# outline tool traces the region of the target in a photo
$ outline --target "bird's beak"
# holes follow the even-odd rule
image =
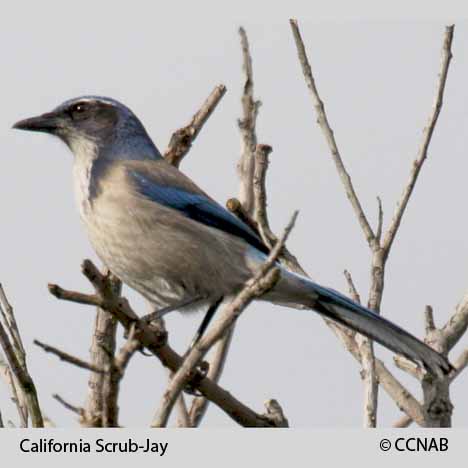
[[[49,112],[35,117],[29,118],[19,121],[14,124],[12,128],[16,129],[48,133],[54,133],[61,125],[61,119],[57,114],[53,112]]]

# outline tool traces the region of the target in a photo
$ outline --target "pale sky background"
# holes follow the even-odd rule
[[[28,15],[19,2],[1,17],[2,74],[0,121],[0,211],[1,215],[0,278],[14,307],[28,352],[29,369],[36,383],[44,412],[59,426],[76,426],[75,417],[50,397],[55,392],[77,406],[85,403],[88,373],[64,363],[31,345],[34,337],[87,360],[94,315],[93,308],[58,301],[47,292],[46,284],[53,281],[69,289],[91,291],[79,269],[83,257],[95,259],[74,205],[71,176],[72,157],[65,146],[50,136],[10,130],[16,120],[50,110],[66,99],[84,94],[102,94],[123,101],[139,116],[160,150],[164,150],[173,130],[185,124],[217,83],[225,83],[228,91],[183,163],[182,170],[221,203],[238,193],[236,167],[240,144],[236,120],[240,115],[241,57],[237,27],[245,25],[253,53],[256,96],[263,101],[258,120],[258,140],[274,146],[268,178],[269,214],[273,228],[279,233],[297,208],[301,214],[288,245],[318,282],[346,292],[343,269],[350,269],[362,296],[367,297],[370,257],[368,247],[342,187],[319,128],[299,65],[287,18],[269,20],[262,16],[215,19],[208,15],[195,21],[189,13],[158,11],[154,3],[108,9],[105,3],[56,4],[52,15],[40,3],[28,5]],[[362,203],[374,226],[377,212],[376,195],[382,196],[386,227],[421,141],[421,134],[432,105],[445,21],[322,21],[318,18],[299,23],[320,90],[344,160]],[[467,196],[468,148],[468,22],[456,21],[452,60],[442,111],[429,153],[388,262],[382,313],[421,338],[424,305],[432,304],[438,324],[444,324],[468,287]],[[260,413],[266,399],[277,398],[293,427],[360,427],[362,418],[362,388],[357,364],[315,313],[255,303],[240,317],[221,385]],[[122,386],[121,425],[148,426],[168,379],[158,360],[138,355],[132,362]],[[171,344],[182,354],[203,316],[173,314],[167,319]],[[468,426],[468,371],[453,384],[454,426]],[[389,426],[402,414],[381,390],[379,424]],[[212,405],[204,422],[209,427],[233,427],[231,419]],[[17,418],[4,386],[0,386],[0,406],[4,419]],[[399,371],[395,371],[419,398],[418,386]],[[127,289],[126,295],[139,311],[143,301]],[[450,356],[453,360],[468,343],[466,335]],[[390,354],[377,347],[377,353],[393,368]]]

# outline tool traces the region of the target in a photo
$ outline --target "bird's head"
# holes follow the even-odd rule
[[[31,131],[48,133],[57,136],[68,145],[75,154],[91,144],[103,149],[111,147],[116,143],[124,143],[124,147],[134,140],[136,145],[140,139],[152,144],[152,143],[143,126],[139,120],[128,107],[113,99],[95,96],[84,96],[66,101],[51,111],[38,116],[22,120],[14,124],[12,128]]]

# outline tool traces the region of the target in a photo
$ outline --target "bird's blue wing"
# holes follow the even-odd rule
[[[203,224],[220,230],[235,236],[242,238],[248,243],[262,252],[268,255],[269,250],[255,233],[244,223],[220,205],[212,200],[202,193],[195,193],[181,187],[168,185],[154,180],[154,178],[137,170],[130,170],[129,174],[133,180],[136,188],[140,194],[149,199],[164,206],[175,210],[189,218]]]

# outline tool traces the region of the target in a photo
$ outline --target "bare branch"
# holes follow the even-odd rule
[[[268,222],[266,208],[267,204],[266,185],[265,187],[266,174],[268,167],[268,156],[272,150],[271,146],[263,144],[259,144],[255,146],[253,174],[251,174],[252,180],[252,195],[253,199],[252,204],[252,214],[249,214],[241,202],[235,198],[229,199],[226,205],[229,210],[235,214],[263,239],[266,245],[271,248],[278,242],[278,239],[271,229]],[[292,271],[307,276],[307,274],[300,264],[295,256],[284,246],[280,254],[279,259],[284,266]],[[240,192],[242,192],[242,187],[245,187],[246,183],[242,181],[249,174],[241,174],[241,187]]]
[[[276,399],[272,399],[265,402],[265,406],[267,413],[266,411],[265,417],[271,420],[273,425],[276,427],[289,427],[289,423],[287,418],[285,416],[281,406]]]
[[[290,23],[304,77],[317,115],[317,122],[325,137],[332,157],[348,198],[352,206],[369,246],[374,253],[379,249],[379,242],[368,221],[352,183],[351,178],[346,170],[337,145],[333,131],[328,121],[324,104],[320,97],[297,22],[291,18]],[[365,384],[364,421],[365,427],[375,427],[376,421],[378,394],[378,386],[374,360],[373,345],[371,341],[363,337],[358,337],[358,344],[362,358],[362,374]],[[371,301],[374,309],[378,312],[379,298],[376,290],[379,286],[383,289],[383,276],[381,281],[374,281],[379,278],[374,274],[371,292]],[[343,335],[341,340],[344,342],[348,339]]]
[[[8,337],[11,341],[12,348],[20,365],[27,373],[26,356],[13,308],[9,302],[2,285],[0,283],[0,316],[4,321]],[[4,379],[11,390],[12,394],[12,399],[16,406],[20,420],[21,427],[28,427],[28,406],[25,396],[21,390],[17,377],[12,373],[4,361],[0,359],[0,367],[4,368]]]
[[[114,317],[105,310],[97,307],[90,352],[91,364],[95,367],[101,369],[108,369],[112,361],[115,352],[117,323]],[[103,389],[106,376],[101,373],[91,372],[88,381],[88,394],[82,419],[82,423],[87,427],[101,427],[105,424],[103,422],[104,406]],[[121,295],[122,284],[119,279],[106,269],[104,273],[105,282],[107,283],[107,287],[113,290],[114,295]]]
[[[445,341],[445,345],[447,349],[451,349],[459,340],[463,336],[466,331],[468,327],[468,291],[457,306],[453,315],[445,325],[442,329],[442,334]]]
[[[20,426],[24,428],[28,427],[28,413],[26,403],[23,398],[19,397],[17,388],[19,384],[13,375],[7,363],[0,357],[0,376],[4,381],[6,385],[11,391],[11,398],[16,407],[19,416],[20,422]]]
[[[28,412],[30,416],[33,427],[44,427],[44,424],[36,389],[33,381],[27,369],[25,355],[18,329],[14,316],[12,308],[7,299],[3,290],[0,284],[0,309],[2,309],[1,317],[6,317],[5,322],[7,329],[5,329],[0,319],[0,344],[4,353],[12,375],[12,381],[15,387],[12,387],[13,393],[21,409],[20,416],[24,424]],[[23,397],[25,402],[24,406],[22,402]],[[12,338],[11,341],[8,332]],[[5,306],[6,310],[2,310]],[[27,407],[27,414],[25,411]]]
[[[383,214],[381,202],[378,197],[378,205],[379,211],[377,228],[375,236],[370,227],[353,187],[351,180],[345,169],[331,128],[328,122],[323,103],[320,98],[296,20],[290,20],[291,26],[296,44],[301,65],[318,117],[318,123],[324,133],[334,161],[346,191],[372,252],[371,286],[369,296],[368,307],[378,313],[383,296],[385,265],[392,243],[402,218],[404,210],[413,190],[420,168],[426,156],[429,144],[440,110],[451,53],[450,49],[453,33],[453,27],[447,28],[444,40],[441,69],[435,102],[428,126],[425,130],[423,141],[418,158],[414,164],[409,183],[405,189],[395,215],[385,236],[382,246],[380,244],[380,238],[382,234]],[[366,393],[366,412],[376,404],[378,388],[375,376],[370,380],[371,373],[366,372],[365,369],[372,370],[373,352],[369,340],[359,338],[361,352],[366,357],[362,360],[363,370],[367,378],[367,388],[371,390]],[[367,418],[368,423],[372,423],[371,419]]]
[[[256,131],[255,132],[257,115],[261,102],[254,99],[253,88],[254,86],[252,68],[252,59],[250,53],[248,39],[245,30],[241,27],[239,30],[241,41],[243,60],[243,69],[245,76],[245,80],[242,98],[243,118],[238,120],[238,124],[241,134],[241,157],[238,166],[238,171],[241,185],[240,186],[239,198],[242,205],[246,212],[252,215],[254,207],[253,192],[253,177],[255,165],[254,157],[254,153],[257,142]]]
[[[98,304],[114,316],[128,332],[132,324],[136,322],[135,338],[161,361],[161,363],[171,371],[175,372],[182,366],[183,358],[167,345],[167,333],[144,322],[140,322],[137,316],[125,298],[114,298],[101,289],[103,285],[102,281],[102,275],[90,260],[84,260],[82,267],[82,272],[88,278],[98,292],[96,296],[100,299]],[[268,427],[272,425],[261,415],[256,413],[208,378],[196,375],[188,384],[197,389],[206,397],[240,425],[250,427]],[[73,293],[68,290],[67,300],[73,297]],[[57,288],[51,287],[53,293]],[[89,305],[96,305],[94,301]]]
[[[235,327],[233,325],[218,342],[215,346],[213,352],[213,356],[209,364],[209,368],[207,376],[209,378],[215,382],[218,382],[221,375],[222,374]],[[196,427],[200,424],[200,422],[206,412],[208,406],[209,400],[203,397],[196,397],[193,401],[189,413],[191,426]]]
[[[424,413],[421,405],[411,393],[408,389],[407,389],[397,380],[380,359],[375,359],[375,369],[378,382],[401,410],[417,420],[420,425],[424,427]],[[332,331],[336,333],[346,348],[361,365],[362,357],[356,342],[353,338],[355,334],[354,332],[346,333],[346,329],[331,326]],[[330,322],[326,322],[330,326]]]
[[[25,353],[24,347],[22,342],[19,330],[14,313],[13,308],[9,302],[2,285],[0,282],[0,310],[1,314],[10,333],[13,343],[12,343],[23,366],[26,366]]]
[[[378,208],[378,221],[376,233],[376,239],[379,244],[380,244],[382,232],[383,224],[383,211],[381,198],[377,196]]]
[[[422,166],[427,157],[428,150],[431,140],[443,103],[443,98],[449,66],[452,56],[451,48],[452,44],[454,29],[454,25],[446,27],[444,36],[440,68],[434,102],[427,124],[423,132],[423,139],[419,148],[418,154],[412,165],[409,179],[405,187],[398,203],[392,220],[383,240],[383,249],[388,253],[394,240],[407,205],[412,193]]]
[[[375,366],[378,377],[378,381],[384,388],[387,393],[393,400],[399,408],[417,422],[420,426],[425,427],[426,425],[424,414],[422,407],[413,395],[396,379],[379,359],[375,359]]]
[[[92,305],[98,306],[103,302],[100,298],[95,295],[85,294],[78,292],[72,291],[68,291],[63,289],[59,286],[55,284],[49,284],[48,287],[50,293],[54,296],[59,299],[77,303],[79,304]]]
[[[379,243],[366,217],[351,180],[342,160],[335,138],[326,114],[324,104],[319,95],[315,81],[298,25],[296,20],[291,19],[290,23],[304,77],[311,96],[317,116],[317,122],[325,137],[338,173],[344,187],[347,197],[351,204],[371,250],[376,253],[379,248]],[[362,377],[365,383],[364,416],[364,427],[375,427],[377,414],[378,392],[378,386],[374,358],[373,345],[371,341],[364,337],[358,336],[357,341],[361,357],[362,371]],[[372,306],[377,312],[380,302],[381,294],[383,290],[383,278],[373,274],[370,300]],[[379,287],[381,288],[379,298],[378,291]],[[373,269],[374,274],[378,271]]]
[[[376,373],[373,346],[373,342],[360,334],[355,334],[355,340],[361,359],[362,370],[361,371],[361,377],[364,383],[364,416],[363,423],[364,427],[376,427],[377,423],[378,391],[377,393],[378,383],[378,379]],[[348,283],[351,297],[360,304],[360,297],[355,287],[351,275],[346,269],[344,273]]]
[[[181,393],[177,399],[176,404],[176,405],[178,409],[177,426],[180,427],[193,427],[190,418],[188,409],[185,400],[183,393]]]
[[[65,400],[59,395],[57,394],[53,394],[52,397],[65,407],[67,409],[80,416],[81,417],[85,411],[81,408],[73,405],[69,403]]]
[[[262,238],[257,221],[248,214],[242,206],[239,200],[235,198],[232,198],[227,201],[226,208],[237,216]],[[284,246],[280,254],[279,259],[284,266],[291,271],[307,276],[307,274],[300,264],[295,256]],[[271,237],[270,246],[275,245],[278,239],[274,233],[268,228],[269,234]]]
[[[183,159],[189,151],[194,141],[202,128],[210,116],[217,106],[226,91],[226,87],[222,84],[215,87],[196,114],[192,118],[188,125],[177,130],[172,135],[168,147],[164,154],[164,158],[171,164],[178,167]]]
[[[178,168],[182,160],[187,154],[198,134],[226,92],[226,87],[223,85],[218,85],[213,90],[196,114],[192,118],[189,124],[175,131],[172,135],[168,146],[164,154],[166,161]],[[159,315],[160,310],[145,317],[146,322],[152,321],[151,317]],[[161,318],[158,319],[165,331],[164,323]]]
[[[465,349],[460,355],[457,360],[453,363],[455,370],[449,376],[449,380],[450,384],[459,376],[468,365],[468,349]],[[413,420],[409,415],[403,416],[393,424],[393,427],[401,428],[402,427],[408,427],[412,424]]]
[[[126,342],[119,351],[116,356],[106,368],[106,373],[103,385],[103,414],[102,421],[104,427],[118,427],[118,417],[119,413],[118,400],[120,389],[120,384],[128,364],[134,354],[141,346],[140,342],[135,339],[135,323],[130,328],[129,336]]]
[[[27,403],[28,410],[31,416],[31,421],[34,427],[43,427],[43,421],[36,390],[34,383],[29,374],[21,365],[17,358],[15,353],[1,322],[0,325],[0,344],[4,352],[11,370],[16,378],[20,388],[24,395]]]
[[[422,381],[425,374],[421,367],[417,365],[403,356],[397,354],[394,358],[394,362],[397,367],[406,372],[418,380],[418,381]]]
[[[432,307],[430,305],[426,305],[425,312],[425,327],[426,335],[427,335],[432,332],[436,329],[434,320],[433,311]]]
[[[462,352],[458,358],[454,363],[455,372],[452,372],[450,376],[451,381],[455,380],[463,371],[468,365],[468,348]]]
[[[362,357],[361,364],[362,364],[361,377],[364,383],[364,413],[363,426],[369,428],[375,428],[377,424],[378,392],[378,379],[376,374],[374,353],[373,346],[373,341],[366,338],[362,335],[357,335],[356,340],[358,344],[359,350]]]
[[[234,214],[241,220],[246,224],[257,234],[261,237],[256,221],[251,217],[243,207],[240,201],[236,198],[229,198],[226,203],[226,208]]]
[[[267,246],[272,247],[277,239],[270,229],[267,214],[266,178],[269,161],[269,155],[272,150],[271,146],[263,144],[258,144],[255,149],[254,158],[253,190],[254,202],[254,209],[253,207],[254,218],[257,224],[261,236],[264,242]]]
[[[361,304],[361,300],[358,292],[355,286],[351,275],[349,271],[348,270],[344,270],[344,275],[347,281],[349,289],[350,297],[356,302]]]
[[[238,172],[240,179],[239,197],[242,201],[231,199],[226,203],[227,208],[234,213],[261,237],[260,233],[257,227],[257,222],[252,219],[255,209],[255,181],[256,161],[253,157],[253,153],[257,140],[255,127],[258,110],[260,102],[253,99],[253,78],[252,63],[247,36],[244,29],[240,28],[239,32],[240,36],[243,60],[243,68],[245,76],[245,81],[242,99],[243,118],[238,123],[241,134],[241,156],[238,166]],[[217,382],[221,375],[228,352],[234,327],[234,325],[219,341],[213,354],[209,367],[208,377]],[[192,426],[198,426],[205,413],[209,402],[201,396],[193,400],[190,412]],[[266,209],[266,197],[264,197],[264,206]],[[266,220],[266,210],[264,216]]]
[[[225,308],[223,315],[197,344],[190,350],[181,367],[172,378],[163,396],[161,404],[152,422],[152,427],[165,427],[173,406],[178,396],[190,378],[194,368],[214,343],[222,337],[222,336],[235,321],[245,308],[254,298],[259,296],[272,287],[279,277],[279,271],[273,266],[285,241],[294,224],[297,216],[297,211],[287,227],[280,241],[275,245],[268,258],[255,275],[246,283],[244,287],[231,302]]]
[[[60,350],[59,349],[41,342],[37,340],[34,340],[33,343],[43,349],[46,353],[50,353],[56,356],[61,360],[78,367],[94,372],[104,374],[105,370],[96,367],[91,364]]]
[[[453,408],[450,398],[449,388],[450,386],[450,375],[446,375],[436,378],[426,373],[423,377],[421,382],[423,393],[423,408],[425,412],[426,425],[429,427],[451,427],[451,419]],[[443,355],[447,356],[448,350],[442,331],[435,327],[432,308],[428,305],[425,310],[426,332],[424,340],[428,345]]]
[[[317,122],[321,129],[325,137],[333,159],[349,200],[354,210],[369,245],[372,249],[376,244],[376,238],[363,210],[354,188],[350,177],[346,170],[339,151],[334,135],[334,133],[330,126],[325,110],[324,104],[320,97],[316,86],[315,81],[298,25],[297,20],[291,19],[290,23],[297,49],[299,59],[307,86],[309,90],[317,116]]]
[[[397,428],[406,428],[410,426],[412,424],[413,420],[408,415],[404,415],[393,424],[392,427]]]

